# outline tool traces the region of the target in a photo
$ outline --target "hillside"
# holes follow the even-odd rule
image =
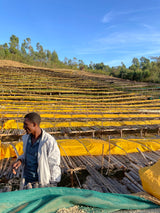
[[[17,62],[7,61],[0,61],[0,80],[1,84],[0,88],[1,92],[0,100],[1,104],[1,126],[5,134],[7,127],[7,120],[14,119],[22,130],[22,121],[25,114],[30,111],[36,111],[40,113],[43,119],[43,127],[59,134],[70,134],[77,131],[92,133],[95,131],[100,132],[109,129],[119,130],[136,128],[151,127],[155,128],[158,124],[160,100],[159,101],[160,85],[156,84],[139,83],[120,79],[102,75],[99,75],[82,71],[59,69],[47,69],[32,67]]]

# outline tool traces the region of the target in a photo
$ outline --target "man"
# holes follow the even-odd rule
[[[26,184],[31,183],[33,184],[37,182],[43,186],[50,184],[56,185],[60,180],[61,179],[60,160],[60,153],[56,140],[49,134],[40,128],[40,125],[41,119],[40,115],[34,112],[32,112],[25,115],[24,120],[24,124],[23,128],[24,128],[27,134],[22,137],[23,141],[23,155],[19,156],[18,160],[13,164],[13,174],[16,174],[16,171],[22,164],[23,168],[23,173],[24,181],[25,179],[24,185],[28,185]]]

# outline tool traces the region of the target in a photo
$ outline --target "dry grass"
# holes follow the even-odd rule
[[[16,61],[8,60],[0,60],[0,67],[7,67],[5,66],[10,67],[31,67],[29,65],[21,63]]]
[[[65,70],[65,72],[66,72],[82,76],[82,75],[86,77],[93,77],[108,78],[114,78],[112,77],[101,74],[92,73],[84,71],[70,69],[62,68],[63,69],[59,68],[53,68],[55,69],[41,67],[37,67],[29,65],[15,61],[9,60],[0,60],[0,67],[20,67],[25,68],[29,67],[46,70],[53,71],[60,71],[60,72]]]

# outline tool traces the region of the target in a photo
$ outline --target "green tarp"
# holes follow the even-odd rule
[[[50,187],[46,188],[41,188],[18,191],[0,193],[0,212],[13,212],[19,212],[23,213],[34,212],[43,213],[56,212],[58,209],[70,207],[76,205],[80,206],[84,211],[89,212],[113,212],[117,210],[124,209],[148,209],[159,208],[159,206],[149,201],[139,197],[128,195],[120,194],[102,193],[94,191],[89,190],[69,188],[63,187]]]

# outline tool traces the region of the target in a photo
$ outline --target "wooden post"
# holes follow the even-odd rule
[[[72,188],[74,186],[73,179],[73,169],[71,169],[70,172],[71,185]]]
[[[122,139],[123,135],[123,130],[121,128],[120,132],[120,136]]]
[[[94,139],[95,137],[95,131],[93,131],[92,136]]]

